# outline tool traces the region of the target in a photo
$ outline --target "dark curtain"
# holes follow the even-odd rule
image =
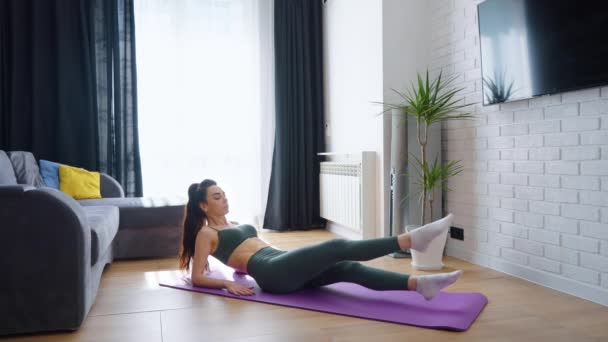
[[[135,45],[134,7],[133,0],[91,0],[92,33],[91,46],[93,53],[96,70],[96,96],[95,100],[99,127],[98,134],[100,169],[116,178],[123,186],[127,196],[142,196],[142,181],[137,122],[137,99]]]
[[[265,215],[264,228],[280,230],[307,229],[324,226],[324,220],[320,218],[319,177],[319,159],[317,155],[324,147],[323,123],[324,111],[323,93],[322,4],[321,0],[275,0],[274,18],[276,122],[275,140],[268,200]]]
[[[39,159],[46,159],[108,173],[117,179],[123,186],[127,195],[141,195],[142,191],[137,132],[136,96],[133,21],[133,3],[126,0],[103,1],[99,0],[1,0],[0,5],[0,150],[29,150]]]
[[[53,160],[90,169],[98,169],[97,146],[97,119],[94,107],[92,80],[93,67],[89,48],[88,19],[88,6],[85,0],[44,1],[28,0],[1,0],[0,7],[0,150],[24,150],[33,152],[37,158]]]

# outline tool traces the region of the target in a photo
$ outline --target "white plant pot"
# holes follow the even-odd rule
[[[427,271],[436,270],[441,270],[444,265],[442,261],[443,257],[443,252],[447,239],[448,230],[447,230],[435,238],[431,241],[426,251],[424,252],[420,252],[410,249],[412,260],[411,264],[415,269]],[[421,227],[417,225],[406,225],[406,231],[410,232]]]

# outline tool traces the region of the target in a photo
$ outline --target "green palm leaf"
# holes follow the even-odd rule
[[[406,115],[415,119],[418,127],[418,141],[421,147],[421,160],[413,155],[410,162],[414,173],[416,178],[414,182],[418,189],[411,191],[401,202],[415,194],[419,194],[422,202],[427,201],[427,195],[431,194],[429,204],[433,201],[432,193],[435,188],[440,188],[446,191],[451,191],[447,186],[447,180],[451,177],[457,175],[463,170],[458,161],[451,161],[445,164],[439,163],[436,157],[431,166],[426,161],[426,148],[429,125],[449,120],[460,120],[471,119],[476,117],[466,109],[474,103],[465,103],[463,98],[456,97],[464,89],[453,85],[457,79],[456,75],[445,77],[441,71],[436,78],[431,80],[428,69],[425,74],[418,73],[416,79],[405,92],[392,89],[403,102],[397,103],[389,103],[375,102],[384,105],[386,109],[383,113],[391,109],[401,109]],[[426,203],[422,203],[422,221],[424,224]],[[510,93],[511,86],[503,92]],[[431,208],[431,217],[433,212]]]

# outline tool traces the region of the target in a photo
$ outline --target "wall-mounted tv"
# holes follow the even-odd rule
[[[487,0],[478,5],[478,16],[482,71],[483,105],[519,100],[544,95],[608,84],[608,0]]]

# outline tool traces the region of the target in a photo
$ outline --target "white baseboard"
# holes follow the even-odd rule
[[[591,301],[608,307],[608,289],[603,289],[580,283],[564,277],[539,270],[524,266],[511,263],[502,259],[463,249],[448,245],[447,252],[448,255],[470,262],[474,264],[490,268],[515,277],[549,288]]]
[[[331,232],[335,234],[339,235],[345,238],[353,240],[361,240],[362,238],[362,233],[358,232],[346,227],[344,227],[336,223],[328,221],[327,224],[326,229]]]

